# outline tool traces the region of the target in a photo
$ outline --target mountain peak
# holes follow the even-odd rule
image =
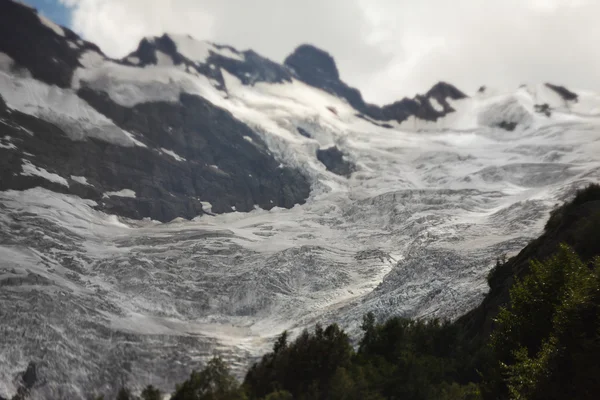
[[[438,100],[449,98],[456,100],[468,97],[453,85],[443,81],[440,81],[430,88],[428,92],[426,92],[425,96],[431,98],[435,98]]]
[[[283,64],[292,69],[301,76],[314,75],[315,79],[321,80],[325,79],[330,80],[339,80],[339,73],[334,58],[327,52],[310,44],[302,44],[295,49],[293,53],[288,56]]]

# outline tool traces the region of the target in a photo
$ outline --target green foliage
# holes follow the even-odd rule
[[[272,352],[266,355],[248,371],[244,383],[246,389],[252,398],[262,398],[275,391],[284,390],[292,394],[295,399],[326,398],[333,378],[338,368],[350,366],[353,351],[346,334],[336,325],[331,325],[324,329],[318,324],[313,334],[306,331],[299,335],[293,343],[287,345],[287,333],[285,332],[277,339]]]
[[[560,399],[575,398],[580,399],[595,398],[600,391],[600,383],[597,379],[600,368],[598,361],[600,354],[600,260],[596,261],[594,269],[584,264],[570,248],[562,245],[557,255],[543,263],[531,262],[531,273],[510,290],[511,307],[502,309],[497,318],[497,327],[491,338],[491,344],[497,358],[503,381],[487,382],[495,388],[489,392],[508,393],[512,399]]]
[[[141,398],[144,400],[160,400],[162,399],[162,395],[159,389],[158,389],[151,385],[149,385],[143,390],[141,394]]]
[[[133,400],[133,398],[128,388],[122,387],[119,391],[117,395],[116,400]]]
[[[318,326],[312,334],[305,331],[293,342],[288,345],[286,332],[278,338],[271,352],[249,370],[244,383],[248,396],[253,399],[264,398],[282,390],[289,392],[294,399],[375,400],[390,398],[437,399],[443,392],[446,397],[459,392],[464,399],[479,398],[472,393],[480,393],[472,386],[450,385],[463,372],[458,366],[460,361],[468,360],[466,348],[461,341],[460,330],[453,324],[437,321],[414,321],[395,317],[380,325],[376,323],[373,314],[366,314],[362,326],[364,334],[356,354],[352,349],[348,337],[335,324],[324,329]]]
[[[289,392],[285,391],[278,391],[271,393],[264,398],[264,400],[293,400],[293,397]]]
[[[482,398],[480,389],[478,385],[471,383],[464,385],[456,384],[458,383],[454,382],[450,384],[446,384],[441,386],[438,398],[440,400],[479,400]]]
[[[227,366],[220,357],[215,357],[209,361],[204,369],[199,372],[193,371],[189,379],[182,384],[177,386],[171,400],[243,400],[247,398],[235,378],[230,372]]]

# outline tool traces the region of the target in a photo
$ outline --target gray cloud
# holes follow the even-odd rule
[[[119,56],[132,50],[141,37],[169,32],[190,34],[194,37],[232,45],[241,49],[251,48],[275,61],[281,61],[300,43],[312,43],[328,51],[335,57],[343,79],[350,84],[360,88],[368,101],[383,103],[426,90],[437,81],[444,80],[453,83],[463,90],[472,91],[482,84],[509,90],[523,83],[556,82],[570,87],[600,91],[600,53],[595,49],[600,40],[600,28],[597,21],[600,10],[600,0],[420,0],[306,0],[301,2],[288,0],[60,0],[73,7],[73,28],[88,39],[97,43],[110,55]]]

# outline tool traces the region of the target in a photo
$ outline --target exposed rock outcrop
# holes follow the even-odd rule
[[[317,157],[319,161],[324,164],[327,169],[328,170],[338,175],[348,177],[356,170],[356,166],[352,163],[344,159],[344,154],[336,147],[335,146],[325,149],[321,149],[317,150]]]

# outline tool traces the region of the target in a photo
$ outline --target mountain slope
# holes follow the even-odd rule
[[[531,85],[506,94],[489,89],[460,100],[449,85],[437,85],[426,96],[429,105],[405,116],[380,119],[337,90],[344,85],[329,73],[330,86],[308,81],[311,71],[272,62],[255,53],[172,35],[143,39],[136,51],[121,60],[113,60],[65,29],[39,19],[32,9],[7,1],[1,3],[0,92],[0,310],[6,346],[0,348],[0,396],[13,394],[21,375],[33,361],[38,375],[32,391],[39,398],[80,398],[88,391],[126,379],[134,389],[151,383],[167,391],[217,350],[241,370],[285,328],[295,333],[317,321],[338,321],[355,334],[362,314],[457,317],[479,303],[487,289],[485,278],[497,254],[516,252],[541,232],[548,212],[577,188],[600,179],[600,100],[596,94],[577,91],[567,99],[547,85]],[[39,42],[45,48],[33,57],[23,49],[35,49]],[[428,118],[430,105],[441,113]],[[455,111],[445,112],[444,101]]]

